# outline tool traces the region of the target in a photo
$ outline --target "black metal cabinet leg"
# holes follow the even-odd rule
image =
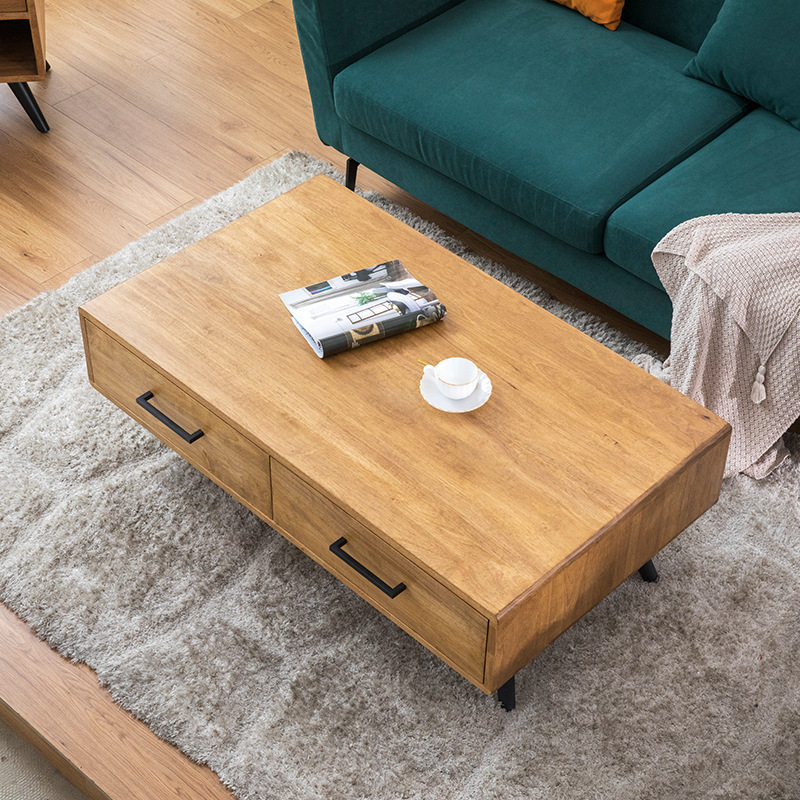
[[[48,132],[50,128],[43,115],[40,108],[33,95],[27,83],[8,83],[9,86],[28,115],[38,130],[43,133]]]
[[[514,710],[516,704],[515,691],[515,676],[513,676],[497,690],[497,698],[504,709],[508,712]]]
[[[355,191],[357,170],[360,165],[360,163],[349,157],[346,163],[345,184],[346,188]]]
[[[658,582],[659,576],[652,560],[650,560],[639,569],[639,573],[644,581],[649,582]]]

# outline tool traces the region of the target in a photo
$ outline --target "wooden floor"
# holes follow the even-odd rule
[[[297,149],[313,153],[344,169],[344,157],[321,144],[316,137],[289,0],[46,0],[47,56],[52,68],[44,82],[30,85],[52,129],[47,136],[37,132],[8,88],[0,86],[0,314],[4,314],[142,236],[147,231],[228,186],[287,151]],[[70,664],[49,651],[25,625],[0,605],[0,716],[49,758],[74,783],[91,798],[231,798],[209,770],[197,767],[115,706],[89,669]],[[362,168],[358,185],[380,191],[468,242],[476,251],[538,281],[559,298],[598,314],[620,329],[665,353],[666,343],[563,283],[503,251]]]

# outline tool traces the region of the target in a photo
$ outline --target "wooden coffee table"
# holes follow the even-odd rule
[[[724,421],[330,179],[317,177],[87,303],[80,311],[90,382],[102,393],[484,692],[498,691],[505,707],[514,707],[514,674],[640,567],[647,579],[655,577],[650,558],[718,499],[730,432]],[[397,257],[449,308],[445,321],[320,361],[293,326],[279,293]],[[486,406],[467,414],[445,414],[426,404],[419,392],[422,364],[454,355],[470,357],[491,379],[494,393]]]

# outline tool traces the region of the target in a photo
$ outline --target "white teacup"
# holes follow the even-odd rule
[[[479,376],[479,371],[476,365],[468,359],[457,357],[451,357],[439,362],[435,367],[429,364],[425,366],[424,373],[435,379],[438,390],[445,396],[453,400],[463,399],[470,395],[476,388]]]

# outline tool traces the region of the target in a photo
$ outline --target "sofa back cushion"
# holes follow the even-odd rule
[[[747,98],[772,111],[796,127],[800,129],[800,92],[797,87],[800,74],[800,5],[797,0],[727,0],[698,54],[684,69],[683,73]]]
[[[699,49],[709,30],[714,23],[724,0],[626,0],[622,15],[623,20],[644,30],[694,51]]]

